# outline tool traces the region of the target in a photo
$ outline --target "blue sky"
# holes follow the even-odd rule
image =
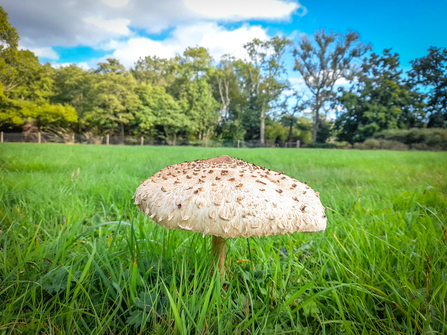
[[[377,0],[373,1],[351,0],[336,1],[326,0],[318,1],[303,1],[302,3],[307,9],[307,15],[295,19],[293,25],[301,31],[311,34],[314,30],[323,28],[337,30],[345,32],[349,29],[359,32],[363,42],[371,42],[375,53],[379,53],[385,48],[390,48],[401,55],[401,65],[406,68],[410,68],[409,61],[427,54],[427,50],[430,46],[447,47],[447,1],[441,0],[416,1],[412,0],[403,1],[399,0]],[[283,29],[291,29],[286,24]]]
[[[371,43],[375,52],[379,53],[385,48],[391,48],[401,56],[401,65],[406,71],[410,66],[408,61],[425,55],[430,46],[447,47],[447,26],[444,21],[447,14],[447,0],[429,0],[424,2],[393,0],[360,1],[348,0],[293,1],[271,0],[229,0],[225,1],[197,0],[62,0],[3,0],[2,5],[9,14],[11,22],[18,30],[22,38],[21,47],[33,50],[43,62],[49,61],[54,64],[77,63],[86,67],[92,67],[107,57],[115,57],[129,67],[140,57],[150,54],[168,58],[177,53],[181,53],[186,46],[202,45],[210,49],[213,56],[217,59],[224,53],[231,53],[238,56],[242,45],[252,38],[267,38],[279,33],[296,39],[302,32],[311,35],[318,28],[345,32],[349,29],[359,32],[362,41]],[[292,71],[293,62],[288,59],[291,78],[299,76]]]

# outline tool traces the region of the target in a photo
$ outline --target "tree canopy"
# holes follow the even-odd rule
[[[44,64],[30,50],[18,50],[19,36],[15,28],[10,25],[7,13],[0,6],[0,131],[20,131],[24,129],[49,130],[90,134],[94,136],[115,135],[136,135],[176,144],[186,141],[205,145],[210,139],[224,143],[241,140],[256,141],[261,145],[282,145],[299,140],[303,143],[333,140],[360,142],[383,130],[436,127],[447,128],[447,48],[431,47],[427,55],[413,61],[409,72],[402,71],[397,54],[386,48],[382,54],[371,53],[371,45],[363,43],[357,33],[352,31],[346,33],[318,30],[312,36],[300,35],[295,44],[285,37],[277,36],[264,40],[255,39],[242,47],[241,52],[246,56],[239,58],[228,54],[214,60],[207,48],[198,46],[186,48],[183,53],[170,58],[151,56],[141,57],[129,70],[113,57],[98,63],[95,69],[86,70],[75,65],[55,66]],[[288,76],[293,73],[306,87],[298,87],[291,84]],[[287,72],[290,59],[294,61],[294,73]]]
[[[348,90],[341,88],[339,99],[345,110],[337,119],[336,124],[340,130],[337,138],[351,143],[361,142],[383,130],[405,128],[418,125],[424,115],[422,110],[424,106],[420,95],[414,90],[414,86],[402,79],[398,54],[392,54],[390,49],[385,49],[381,56],[374,53],[363,62],[357,83]]]

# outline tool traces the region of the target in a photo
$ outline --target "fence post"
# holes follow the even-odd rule
[[[73,132],[72,137],[72,141],[74,145],[75,143],[75,135]]]
[[[297,140],[297,148],[300,148],[300,142],[301,141]]]
[[[145,145],[144,144],[144,138],[145,137],[141,136],[141,146]]]
[[[41,141],[41,132],[38,132],[38,142],[40,145]]]
[[[107,134],[106,137],[106,145],[109,145],[109,134]]]
[[[237,148],[241,147],[240,146],[240,140],[238,140]]]
[[[0,143],[3,143],[3,131],[1,131],[1,136],[0,134],[1,142]]]

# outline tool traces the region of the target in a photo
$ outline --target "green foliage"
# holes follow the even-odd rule
[[[335,143],[316,142],[308,142],[310,143],[306,143],[304,147],[307,148],[312,148],[329,149],[333,149],[337,148],[337,144]]]
[[[132,74],[136,79],[139,83],[148,84],[150,85],[167,87],[171,86],[175,79],[177,66],[176,60],[159,58],[156,56],[148,56],[143,59],[141,57],[136,63],[134,67],[130,70]]]
[[[242,124],[239,120],[236,120],[230,123],[223,123],[220,130],[222,140],[223,139],[230,139],[234,141],[241,140],[245,139],[244,138],[246,133],[246,129],[244,128]]]
[[[366,150],[395,150],[404,151],[409,149],[409,147],[405,144],[397,141],[380,139],[367,139],[367,140],[361,143],[355,143],[354,146],[355,149]]]
[[[382,57],[374,53],[369,58],[365,60],[362,66],[362,73],[358,79],[358,83],[348,90],[340,88],[341,94],[338,99],[345,109],[336,120],[336,125],[339,130],[338,139],[352,143],[361,142],[378,132],[387,129],[406,128],[410,125],[420,125],[415,119],[420,120],[424,115],[422,109],[424,105],[419,94],[413,90],[412,86],[404,82],[401,77],[402,72],[399,68],[399,59],[398,54],[391,54],[389,49],[385,49]],[[412,117],[409,121],[408,116]]]
[[[75,65],[71,65],[69,66],[60,68],[55,70],[54,81],[54,95],[49,99],[53,103],[68,104],[74,107],[78,115],[79,121],[76,131],[81,132],[86,126],[84,123],[84,115],[91,105],[91,92],[93,88],[94,80],[94,74],[87,72]]]
[[[285,60],[293,42],[284,37],[276,36],[268,40],[255,39],[244,45],[246,60],[227,55],[215,61],[207,49],[199,46],[186,48],[183,53],[169,59],[152,56],[141,58],[128,71],[116,58],[100,62],[95,70],[86,71],[74,65],[54,69],[50,64],[41,65],[37,57],[29,50],[18,50],[19,37],[15,28],[10,25],[7,13],[0,6],[0,129],[8,131],[28,131],[32,125],[73,139],[73,133],[82,133],[93,142],[99,142],[104,134],[119,135],[122,144],[126,135],[137,135],[169,144],[190,143],[207,146],[209,140],[226,145],[242,140],[247,143],[260,141],[254,146],[281,145],[286,141],[317,142],[325,143],[336,136],[341,140],[352,143],[362,141],[385,129],[405,129],[417,127],[446,127],[447,100],[446,68],[447,50],[431,47],[428,55],[414,61],[407,80],[403,80],[397,53],[393,55],[386,49],[382,57],[374,54],[359,67],[357,62],[371,47],[360,42],[359,35],[351,30],[346,34],[316,30],[311,39],[301,34],[294,52],[295,68],[308,88],[305,92],[291,91]],[[343,105],[344,109],[336,121],[336,128],[321,115],[338,111],[337,103]],[[336,87],[342,79],[349,81],[358,80],[351,89],[341,90],[337,100]],[[297,117],[311,113],[313,120],[303,122]]]
[[[250,129],[259,129],[259,139],[262,145],[264,145],[265,138],[265,119],[271,113],[280,109],[284,108],[284,102],[281,101],[281,96],[284,91],[289,88],[290,84],[287,77],[287,72],[283,58],[286,51],[291,41],[284,37],[275,37],[266,41],[262,41],[257,38],[243,46],[248,55],[250,60],[249,62],[240,62],[237,64],[238,72],[242,78],[244,94],[249,103],[247,107],[248,111],[247,115],[243,119],[244,125],[250,133]],[[258,125],[255,124],[258,120]]]
[[[36,122],[38,128],[55,127],[68,127],[77,122],[77,115],[75,110],[72,106],[59,104],[50,104],[49,99],[53,93],[53,69],[48,65],[41,65],[35,55],[31,52],[27,50],[21,50],[16,53],[16,57],[8,59],[6,70],[7,76],[2,77],[2,86],[3,90],[0,96],[0,124],[4,127],[14,127],[21,126],[27,123]]]
[[[0,77],[1,82],[3,85],[3,92],[7,99],[18,100],[25,100],[40,103],[46,101],[52,95],[53,83],[52,75],[54,70],[49,64],[41,65],[37,57],[30,50],[21,50],[16,53],[15,57],[8,58],[6,61],[6,66]]]
[[[204,78],[186,82],[181,86],[179,96],[179,105],[189,122],[188,132],[195,134],[199,133],[199,138],[202,138],[212,125],[216,124],[218,117],[217,104],[212,96],[210,86]]]
[[[374,136],[375,139],[381,139],[399,142],[404,144],[408,146],[413,149],[420,150],[447,150],[447,129],[427,128],[428,129],[412,128],[414,129],[402,130],[388,130],[376,133]]]
[[[159,86],[141,85],[135,89],[141,103],[139,109],[136,113],[136,120],[137,132],[141,134],[150,132],[155,127],[161,127],[168,138],[187,128],[188,120],[178,104],[173,97],[166,93],[164,88]]]
[[[321,119],[319,127],[317,133],[316,142],[319,143],[326,143],[330,137],[332,133],[334,126],[334,122],[326,119]]]
[[[410,81],[415,84],[421,85],[430,91],[430,94],[427,94],[427,109],[429,113],[429,118],[428,127],[447,127],[447,49],[445,48],[430,47],[428,50],[429,52],[427,56],[412,61],[412,68],[409,73]]]
[[[400,152],[304,149],[234,149],[228,148],[84,146],[21,144],[0,144],[0,328],[3,333],[45,334],[245,334],[404,334],[447,334],[447,317],[444,309],[447,296],[447,241],[442,227],[447,219],[447,154],[443,152]],[[226,154],[287,174],[307,183],[319,193],[328,217],[328,227],[324,233],[228,239],[225,281],[217,275],[211,276],[211,237],[185,231],[163,229],[139,212],[130,197],[142,180],[168,165],[187,160],[208,158]]]
[[[17,50],[19,40],[19,36],[16,29],[10,25],[8,15],[4,9],[0,5],[0,54],[6,49],[10,49]]]
[[[108,63],[103,63],[99,64],[98,73],[95,77],[95,82],[90,92],[91,96],[90,109],[85,115],[85,123],[90,127],[94,127],[98,130],[99,134],[103,134],[119,130],[122,136],[124,136],[124,128],[129,122],[133,120],[135,114],[140,107],[140,100],[135,92],[136,82],[135,78],[129,73],[125,71],[123,66],[116,60],[112,59],[108,59]]]
[[[19,39],[20,39],[16,29],[10,25],[8,15],[0,5],[0,98],[5,87],[4,80],[10,75],[11,69],[9,64],[17,58],[17,52]]]
[[[297,128],[300,132],[299,136],[297,136],[297,140],[300,140],[302,144],[303,143],[307,143],[312,141],[312,131],[313,127],[312,123],[310,119],[305,117],[298,117],[297,119],[296,126]]]
[[[371,45],[366,45],[360,42],[358,33],[350,31],[346,34],[331,31],[328,33],[323,29],[314,32],[313,41],[309,40],[308,36],[303,34],[299,39],[293,54],[295,58],[295,65],[294,70],[300,73],[304,82],[312,95],[309,104],[311,106],[314,118],[312,137],[313,142],[317,142],[317,134],[320,124],[320,112],[331,103],[335,102],[335,86],[338,80],[343,79],[351,81],[356,77],[358,71],[355,62],[371,49]]]
[[[268,140],[273,143],[279,144],[285,142],[288,136],[288,128],[284,127],[281,123],[277,122],[273,122],[266,126],[266,128],[265,135],[267,140]]]

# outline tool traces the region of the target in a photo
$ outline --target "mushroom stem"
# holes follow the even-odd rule
[[[217,236],[213,236],[212,239],[212,254],[214,259],[215,260],[213,261],[218,263],[219,272],[220,272],[222,279],[224,272],[224,265],[226,253],[225,250],[225,239],[221,237]]]

